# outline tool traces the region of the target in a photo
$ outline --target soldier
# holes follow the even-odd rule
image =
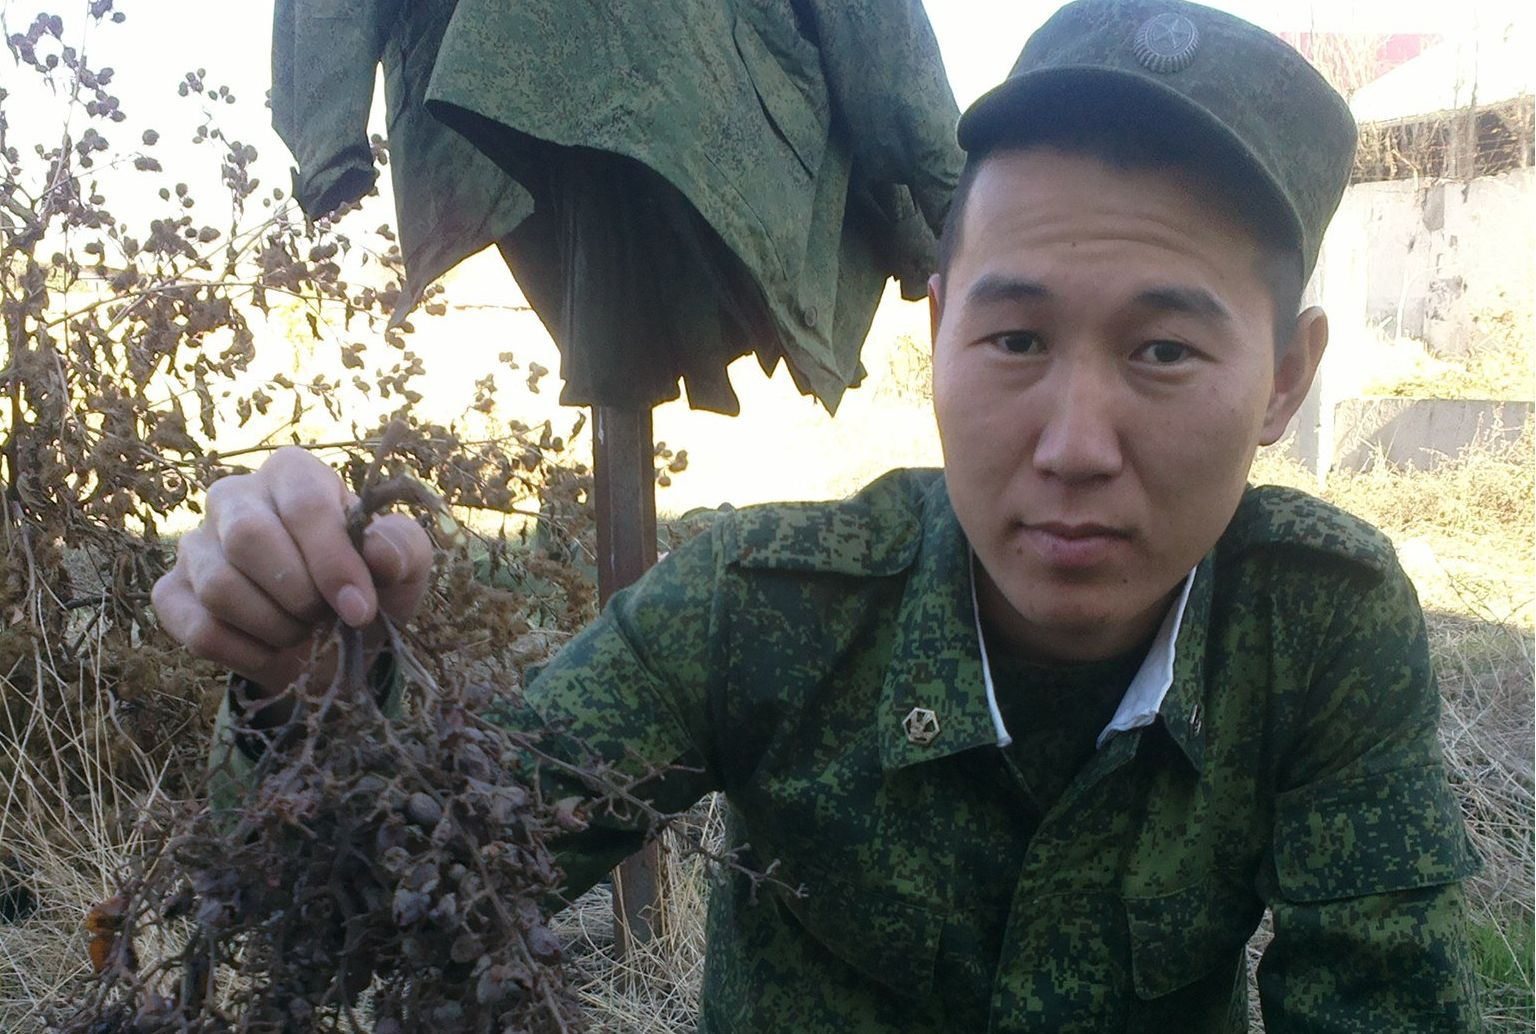
[[[1328,338],[1324,313],[1299,301],[1352,164],[1355,131],[1344,101],[1287,45],[1237,18],[1178,0],[1082,0],[1059,11],[1029,41],[1010,77],[963,116],[958,137],[969,155],[930,288],[936,409],[944,471],[894,471],[844,503],[763,506],[731,512],[621,595],[530,684],[514,724],[560,723],[596,749],[646,765],[686,765],[649,788],[664,811],[722,789],[730,802],[730,837],[807,894],[751,903],[743,879],[712,894],[700,1027],[707,1031],[1238,1031],[1246,1029],[1245,945],[1268,906],[1275,928],[1257,977],[1268,1031],[1461,1031],[1476,1028],[1461,883],[1473,866],[1436,737],[1437,699],[1419,604],[1385,537],[1361,521],[1298,491],[1245,485],[1256,448],[1279,438],[1307,392]],[[171,633],[274,695],[295,675],[312,629],[332,612],[362,627],[381,609],[405,621],[425,591],[430,549],[421,529],[403,516],[376,520],[361,558],[346,544],[343,487],[330,469],[295,449],[212,488],[205,525],[188,535],[154,602]],[[645,831],[600,825],[571,838],[560,855],[574,894],[639,845]],[[222,731],[219,750],[241,772],[252,764]]]

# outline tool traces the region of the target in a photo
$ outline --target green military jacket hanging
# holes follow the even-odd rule
[[[526,701],[501,713],[509,725],[563,727],[601,755],[638,766],[683,765],[648,789],[663,810],[682,810],[710,789],[727,795],[732,843],[751,845],[744,862],[777,878],[757,890],[735,873],[712,892],[699,1030],[715,1034],[917,1034],[921,1032],[1246,1032],[1245,945],[1268,905],[1275,924],[1257,979],[1268,1032],[1460,1032],[1477,1029],[1460,882],[1474,867],[1436,736],[1438,702],[1419,604],[1383,535],[1306,494],[1270,487],[1249,490],[1221,540],[1196,570],[1174,643],[1172,681],[1153,724],[1111,734],[1041,802],[1028,755],[1003,750],[986,700],[967,546],[937,471],[893,473],[845,503],[758,507],[731,512],[620,595],[526,687]],[[641,843],[642,832],[600,820],[560,850],[572,896]],[[222,733],[220,754],[238,777],[251,766]],[[934,728],[913,729],[913,708],[931,710]]]
[[[964,158],[953,139],[958,113],[921,0],[630,0],[622,5],[525,0],[512,4],[467,0],[383,0],[343,5],[331,0],[278,0],[274,56],[274,119],[299,161],[298,196],[312,214],[358,194],[373,178],[364,131],[373,66],[383,55],[398,211],[412,297],[461,256],[497,242],[548,326],[559,327],[556,241],[545,227],[512,232],[548,179],[550,147],[596,152],[634,162],[681,198],[740,267],[764,318],[738,341],[717,341],[720,318],[687,296],[677,306],[702,326],[678,332],[697,356],[682,365],[694,404],[734,413],[737,402],[718,371],[732,356],[755,350],[768,368],[784,357],[798,385],[832,408],[861,373],[858,355],[887,277],[898,276],[908,297],[920,297],[935,261],[936,240]],[[593,369],[599,361],[581,356],[564,401],[586,404],[634,379]],[[654,290],[664,294],[685,277],[657,275]],[[481,152],[473,162],[457,160],[467,139]],[[410,154],[416,140],[432,148],[431,161]],[[633,193],[629,178],[613,176],[614,189]]]
[[[395,312],[400,320],[416,304],[425,288],[457,263],[513,232],[533,210],[532,196],[470,142],[425,112],[422,93],[433,69],[438,45],[454,9],[454,0],[277,0],[274,11],[271,103],[274,127],[297,161],[292,192],[306,213],[317,219],[372,191],[379,173],[367,129],[378,67],[383,62],[390,164],[396,203],[397,227],[408,280]]]

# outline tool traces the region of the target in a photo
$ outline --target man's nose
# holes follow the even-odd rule
[[[1039,436],[1034,447],[1033,460],[1036,472],[1072,483],[1111,478],[1119,473],[1124,461],[1121,436],[1123,400],[1117,397],[1114,373],[1091,360],[1061,364],[1043,386],[1048,390],[1037,394],[1038,403],[1044,407]]]

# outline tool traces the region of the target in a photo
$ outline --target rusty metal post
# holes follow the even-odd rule
[[[637,580],[656,560],[656,526],[654,488],[654,453],[651,410],[645,407],[594,406],[594,497],[597,531],[598,592],[603,605],[615,592]],[[658,839],[621,864],[613,875],[613,906],[615,945],[618,958],[629,957],[632,944],[648,942],[656,931],[653,916],[662,891],[662,846]]]
[[[654,451],[651,410],[641,407],[594,406],[594,500],[597,522],[598,587],[600,604],[605,604],[615,592],[637,580],[656,560],[656,520],[654,490]]]
[[[564,269],[564,293],[560,327],[563,346],[577,354],[608,355],[633,342],[635,334],[657,333],[633,316],[652,286],[633,249],[635,198],[615,196],[595,155],[566,151],[551,183]],[[656,560],[654,453],[650,405],[638,402],[594,406],[594,485],[599,601],[604,604],[616,592],[637,580]],[[662,874],[660,842],[654,842],[613,872],[615,948],[620,958],[628,956],[632,944],[651,939]]]

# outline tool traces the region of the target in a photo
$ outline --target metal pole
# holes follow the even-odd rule
[[[551,186],[557,206],[565,282],[561,324],[563,345],[574,352],[607,355],[635,329],[627,318],[640,292],[650,289],[643,271],[636,264],[625,240],[633,198],[613,198],[591,156],[568,151]],[[652,417],[649,404],[594,405],[594,480],[599,600],[602,605],[616,592],[637,580],[656,560],[656,533]],[[650,940],[656,929],[655,914],[662,873],[659,841],[653,842],[613,872],[615,950],[620,960],[629,956],[632,945]]]
[[[651,409],[639,407],[594,406],[594,497],[597,531],[598,588],[600,604],[605,604],[614,593],[638,579],[656,560],[656,526],[654,488],[654,453]],[[658,839],[621,864],[613,875],[613,909],[616,956],[627,959],[634,944],[648,942],[657,931],[654,912],[662,887],[662,848]]]

